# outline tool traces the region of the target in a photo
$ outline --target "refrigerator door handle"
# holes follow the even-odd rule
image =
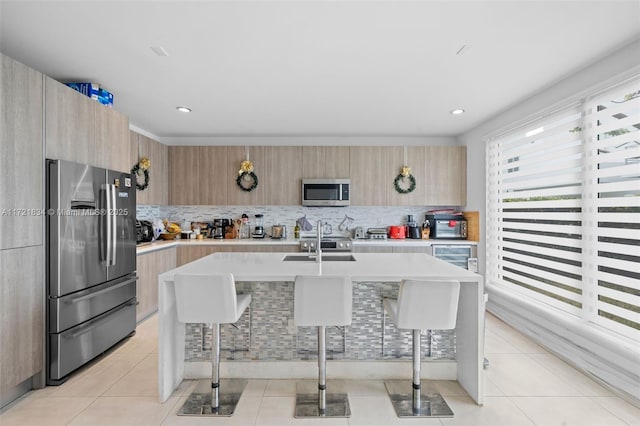
[[[111,206],[108,214],[112,222],[111,233],[110,240],[111,238],[111,248],[112,252],[111,257],[111,261],[110,265],[112,266],[116,264],[117,242],[117,229],[116,194],[117,190],[115,185],[111,184]]]
[[[101,251],[104,246],[103,259],[103,264],[109,267],[112,263],[112,258],[113,250],[111,242],[112,242],[112,221],[110,215],[112,209],[111,198],[111,185],[107,184],[102,184],[101,189],[103,190],[105,203],[103,205],[104,210],[100,211],[100,217],[105,225],[104,227],[105,231],[102,236],[104,241],[101,241]]]

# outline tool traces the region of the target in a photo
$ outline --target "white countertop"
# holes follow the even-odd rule
[[[173,281],[173,276],[176,272],[195,273],[204,273],[212,271],[219,273],[232,273],[237,281],[294,281],[296,275],[348,275],[355,281],[396,282],[408,278],[451,279],[476,282],[483,279],[478,275],[426,254],[362,253],[350,253],[357,260],[353,261],[324,261],[320,263],[309,261],[283,261],[284,257],[289,255],[300,256],[305,253],[217,253],[204,257],[160,275],[160,280]],[[325,256],[332,256],[330,252]]]
[[[179,239],[168,241],[158,240],[151,243],[137,246],[136,251],[138,255],[144,254],[155,251],[180,246],[231,246],[236,245],[249,247],[252,246],[286,246],[297,247],[301,239],[274,239],[266,238],[264,239],[223,239],[183,240]],[[437,244],[446,244],[444,245],[456,244],[477,245],[478,243],[474,241],[462,240],[446,240],[388,239],[384,240],[362,239],[355,239],[351,241],[354,246],[411,247],[427,247]]]

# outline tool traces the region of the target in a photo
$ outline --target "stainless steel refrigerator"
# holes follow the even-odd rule
[[[135,183],[130,174],[59,160],[47,160],[47,345],[47,384],[59,384],[64,382],[69,374],[136,331],[136,239],[135,216],[136,200]]]

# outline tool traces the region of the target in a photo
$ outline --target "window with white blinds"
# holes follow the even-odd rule
[[[492,140],[487,145],[487,278],[490,282],[499,283],[530,298],[638,340],[640,338],[640,82],[636,81],[540,119],[523,128]]]

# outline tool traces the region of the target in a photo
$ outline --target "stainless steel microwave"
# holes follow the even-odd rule
[[[302,179],[302,206],[349,206],[350,202],[350,179]]]

